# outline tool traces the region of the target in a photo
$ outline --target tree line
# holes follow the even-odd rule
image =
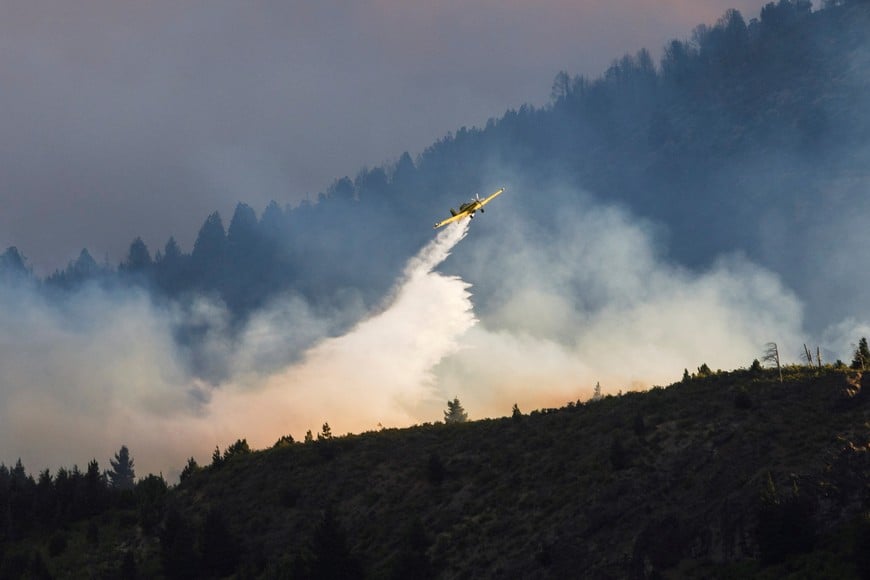
[[[17,540],[32,532],[40,530],[52,530],[79,520],[93,516],[121,502],[130,500],[129,494],[136,490],[134,463],[127,447],[123,446],[110,461],[111,469],[102,472],[97,459],[90,461],[83,472],[77,465],[69,469],[61,466],[53,476],[48,468],[43,470],[35,477],[27,473],[20,459],[10,468],[0,463],[0,538],[0,542]]]
[[[553,82],[551,102],[541,107],[525,105],[479,127],[463,127],[444,136],[415,158],[404,152],[394,163],[360,170],[355,177],[340,177],[310,202],[282,207],[272,201],[258,217],[254,208],[239,202],[227,226],[217,211],[206,218],[190,251],[181,248],[174,237],[155,250],[136,237],[117,266],[95,260],[85,248],[76,259],[39,282],[47,288],[64,291],[94,280],[107,284],[137,284],[174,300],[199,292],[219,297],[239,320],[277,295],[291,291],[327,308],[345,300],[349,288],[371,304],[379,301],[406,261],[432,235],[427,227],[445,208],[502,178],[501,169],[523,174],[523,217],[543,229],[556,220],[552,207],[571,208],[583,203],[574,193],[582,189],[666,224],[671,232],[670,253],[689,266],[702,265],[720,253],[740,250],[781,274],[796,288],[807,274],[805,256],[811,241],[800,233],[825,225],[833,213],[847,211],[861,192],[848,190],[836,196],[827,193],[832,177],[853,175],[867,164],[862,145],[870,128],[862,85],[855,82],[852,62],[867,45],[870,8],[861,0],[829,0],[816,12],[808,0],[778,0],[763,7],[758,17],[747,21],[738,10],[728,10],[715,24],[696,26],[689,39],[669,41],[658,64],[645,49],[618,59],[597,79],[560,72]],[[791,227],[781,235],[789,241],[774,262],[763,250],[769,215],[804,206],[815,209],[787,216]],[[14,247],[0,256],[0,271],[27,276],[26,258]],[[540,191],[556,183],[569,185],[541,204]],[[478,292],[478,300],[485,301],[488,292]],[[460,260],[456,269],[471,268]]]

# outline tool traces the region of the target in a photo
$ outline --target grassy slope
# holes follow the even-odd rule
[[[307,550],[324,509],[330,505],[369,577],[388,577],[415,518],[422,522],[429,543],[426,554],[445,578],[500,577],[647,577],[655,571],[665,576],[784,577],[794,568],[817,577],[857,577],[852,559],[854,530],[867,520],[870,496],[870,396],[853,374],[829,369],[821,373],[792,369],[782,385],[770,370],[755,377],[745,370],[719,374],[674,385],[523,416],[448,426],[437,424],[292,445],[234,457],[219,469],[202,469],[170,493],[195,527],[212,507],[221,509],[244,555],[241,576],[271,576]],[[757,527],[761,497],[771,480],[783,502],[795,494],[812,507],[811,525],[820,537],[814,552],[765,569],[758,565]],[[138,531],[106,524],[100,545],[117,546],[135,549],[140,571],[156,569],[157,542]],[[84,540],[81,548],[47,564],[55,571],[96,567]],[[441,484],[432,482],[429,466],[433,453],[441,460],[446,474]],[[740,396],[752,406],[734,404]]]

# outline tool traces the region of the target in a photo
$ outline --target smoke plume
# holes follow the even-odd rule
[[[296,345],[322,337],[334,321],[317,318],[299,298],[285,298],[254,317],[240,339],[232,340],[221,330],[227,315],[218,304],[203,299],[187,310],[156,307],[144,292],[87,286],[61,305],[27,286],[3,286],[0,335],[0,456],[11,462],[20,456],[30,469],[87,463],[93,456],[105,462],[123,443],[132,448],[139,470],[175,474],[190,455],[206,460],[216,444],[224,447],[238,438],[247,438],[253,446],[268,446],[285,433],[301,436],[307,428],[316,431],[328,420],[336,433],[372,429],[379,425],[404,425],[415,421],[417,407],[434,396],[433,365],[456,349],[458,339],[474,322],[465,281],[433,271],[467,233],[467,223],[445,229],[410,261],[381,310],[370,315],[344,336],[324,340],[306,352],[301,361],[278,366],[277,359],[295,360]],[[231,379],[216,387],[190,375],[188,362],[173,340],[173,329],[182,314],[215,330],[203,338],[206,361],[226,355]]]
[[[29,470],[107,459],[124,443],[131,449],[141,474],[160,471],[173,478],[190,455],[205,463],[215,448],[245,437],[254,448],[265,448],[287,433],[300,440],[307,430],[317,433],[327,421],[336,434],[440,420],[446,400],[459,397],[471,417],[505,416],[515,402],[525,411],[587,398],[598,381],[606,394],[667,384],[706,362],[712,369],[748,366],[768,341],[778,341],[785,359],[796,360],[803,337],[803,304],[778,277],[740,254],[722,256],[703,272],[676,266],[661,249],[657,228],[621,209],[589,201],[582,210],[563,208],[545,228],[527,220],[517,191],[481,218],[445,227],[411,259],[378,309],[358,317],[360,305],[351,301],[345,311],[324,315],[297,296],[285,296],[253,315],[240,333],[227,331],[227,313],[221,304],[202,298],[185,308],[155,304],[144,291],[88,286],[59,302],[28,286],[4,285],[0,294],[0,455],[8,464],[20,456]],[[208,382],[192,371],[191,352],[178,348],[174,333],[180,324],[194,324],[212,329],[202,338],[202,365],[221,364],[221,382]],[[833,349],[849,348],[842,337],[868,327],[848,320],[824,337]],[[353,316],[361,320],[339,337],[330,334]]]
[[[669,262],[656,243],[657,229],[620,209],[589,202],[583,211],[559,207],[556,219],[546,230],[530,227],[520,214],[499,215],[498,235],[462,247],[467,277],[480,280],[492,299],[478,315],[482,321],[464,337],[464,349],[438,366],[439,383],[446,394],[458,394],[472,416],[506,415],[515,401],[524,409],[561,405],[570,400],[587,399],[598,381],[606,394],[679,381],[684,368],[691,372],[705,362],[713,369],[748,367],[766,342],[794,343],[802,339],[802,303],[775,275],[740,255],[723,256],[705,271],[695,272]]]

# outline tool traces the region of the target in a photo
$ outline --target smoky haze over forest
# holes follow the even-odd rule
[[[6,113],[0,121],[0,163],[5,167],[0,185],[0,245],[23,247],[39,274],[51,273],[86,246],[100,262],[107,253],[113,263],[120,259],[131,236],[140,235],[152,248],[173,234],[188,251],[203,217],[216,209],[227,215],[239,199],[260,210],[272,199],[293,205],[320,191],[338,175],[394,159],[405,149],[415,154],[452,128],[481,124],[522,103],[545,104],[554,72],[562,67],[597,75],[615,55],[647,45],[656,53],[669,37],[686,35],[695,23],[713,19],[729,7],[756,12],[761,2],[659,0],[639,6],[628,0],[608,3],[544,0],[531,5],[495,5],[485,0],[431,3],[367,0],[350,4],[333,0],[302,4],[266,0],[244,7],[227,0],[154,1],[135,6],[95,0],[73,6],[60,0],[5,1],[0,26],[0,105]]]
[[[659,63],[645,50],[618,60],[597,79],[558,74],[549,106],[515,109],[479,128],[451,132],[423,152],[337,180],[312,203],[258,210],[241,203],[232,214],[208,216],[189,251],[172,241],[157,245],[135,241],[117,269],[85,252],[67,268],[44,278],[29,274],[16,249],[4,253],[2,296],[2,456],[42,464],[107,456],[125,441],[143,469],[178,469],[190,453],[202,459],[215,447],[245,436],[256,446],[266,446],[288,431],[297,437],[327,421],[336,433],[439,419],[443,401],[458,395],[473,417],[506,415],[514,402],[531,409],[586,397],[599,380],[607,392],[667,383],[705,362],[715,369],[748,366],[769,340],[781,344],[786,359],[797,360],[804,344],[819,345],[826,360],[850,357],[851,344],[870,329],[865,307],[868,274],[861,261],[868,245],[868,95],[868,9],[850,1],[813,12],[807,2],[779,2],[751,18],[734,11],[667,46]],[[434,236],[430,224],[473,193],[489,193],[502,186],[508,189],[472,222]]]

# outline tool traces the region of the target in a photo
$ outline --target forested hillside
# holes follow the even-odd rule
[[[330,359],[296,382],[284,376],[309,348],[387,310],[416,255],[433,240],[432,224],[475,193],[507,190],[433,261],[435,292],[414,295],[414,316],[381,330],[371,386],[388,376],[398,390],[438,397],[451,388],[492,406],[525,395],[542,407],[585,395],[600,375],[610,378],[605,396],[509,417],[333,436],[328,424],[301,442],[286,434],[271,449],[252,450],[243,437],[201,466],[192,457],[176,487],[157,474],[133,481],[132,464],[105,474],[97,461],[53,471],[5,457],[0,465],[0,577],[165,577],[354,578],[570,577],[584,569],[591,577],[870,578],[870,437],[867,354],[850,368],[823,364],[844,355],[842,339],[867,323],[870,227],[870,3],[863,0],[777,0],[754,17],[733,11],[666,44],[658,63],[647,49],[619,58],[597,78],[556,73],[549,104],[522,105],[476,127],[453,130],[421,153],[339,178],[309,202],[253,208],[241,201],[231,216],[207,215],[192,247],[135,239],[118,265],[85,249],[64,270],[36,277],[22,247],[0,253],[0,303],[5,329],[1,377],[7,449],[65,445],[91,457],[93,441],[128,432],[164,450],[189,436],[215,437],[211,404],[224,394],[224,410],[243,408],[269,386],[310,406],[353,390],[418,422],[395,391],[377,398],[356,384],[372,359],[368,341],[347,361]],[[705,365],[669,387],[642,392],[677,361],[726,353],[739,365],[769,340],[819,346],[814,367],[713,372]],[[415,342],[422,315],[462,320],[428,339],[439,348],[411,352],[413,377],[395,364],[397,341]],[[306,429],[302,411],[287,419],[287,431]],[[448,303],[430,312],[433,294],[449,290]],[[343,362],[351,370],[315,382]]]
[[[712,373],[706,366],[672,386],[573,403],[561,408],[525,413],[515,407],[510,417],[479,421],[453,421],[335,437],[326,423],[319,434],[299,443],[282,436],[270,450],[252,451],[244,440],[215,453],[208,467],[189,462],[177,487],[168,486],[161,476],[146,476],[130,491],[123,482],[133,463],[116,459],[107,482],[94,460],[83,474],[76,468],[30,477],[22,466],[0,467],[0,578],[200,578],[574,578],[866,578],[870,570],[870,407],[868,374],[846,369],[786,367],[782,382],[775,368]]]
[[[509,187],[492,219],[508,225],[520,219],[528,232],[546,231],[560,215],[594,202],[623,205],[640,218],[660,227],[663,252],[683,265],[702,269],[723,253],[740,252],[777,273],[808,303],[825,303],[827,320],[810,308],[810,323],[818,327],[848,315],[855,305],[830,289],[854,279],[849,264],[870,239],[860,221],[869,209],[866,194],[870,157],[870,79],[870,6],[858,0],[828,2],[814,12],[808,0],[780,0],[749,20],[732,9],[713,25],[699,25],[688,39],[669,42],[658,64],[646,49],[619,59],[600,77],[592,79],[559,73],[554,81],[552,102],[541,108],[524,105],[478,128],[461,128],[438,141],[413,160],[407,153],[389,166],[362,169],[354,178],[340,178],[314,201],[294,207],[272,204],[260,214],[241,202],[227,223],[217,213],[208,217],[189,251],[171,239],[161,248],[148,248],[138,237],[118,268],[94,260],[88,253],[43,281],[46,288],[72,288],[94,277],[112,284],[143,284],[164,296],[178,298],[197,292],[219,295],[239,319],[280,293],[295,292],[320,305],[333,306],[353,294],[369,305],[377,303],[398,273],[402,263],[428,239],[430,224],[471,194]],[[472,246],[459,249],[456,271],[483,289],[500,283],[468,267],[477,250]],[[1,261],[6,269],[27,269],[16,249],[9,249]],[[497,227],[480,226],[477,239],[507,240]],[[819,284],[812,275],[822,267],[833,284]]]

